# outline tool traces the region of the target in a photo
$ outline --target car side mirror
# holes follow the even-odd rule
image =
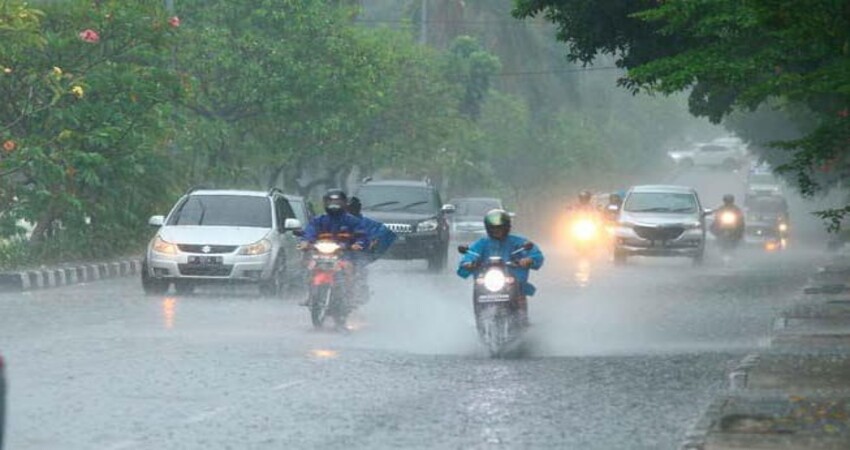
[[[284,223],[284,230],[282,231],[295,231],[299,230],[303,227],[302,226],[301,222],[297,219],[293,218],[287,218]]]
[[[516,213],[514,212],[508,212],[508,216],[512,218],[516,217]]]
[[[469,247],[466,245],[459,245],[457,249],[460,254],[465,254],[469,251]]]
[[[703,217],[709,216],[715,212],[711,209],[704,209],[702,213]]]
[[[456,208],[455,205],[450,204],[446,204],[442,206],[441,211],[445,214],[452,214],[456,212]]]
[[[148,221],[148,225],[152,227],[161,227],[163,226],[165,221],[165,217],[161,215],[155,215],[150,217]]]

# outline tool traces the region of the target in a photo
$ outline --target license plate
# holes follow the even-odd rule
[[[510,301],[510,294],[503,294],[489,294],[479,295],[476,300],[480,303],[490,303],[505,302]]]
[[[223,258],[219,256],[190,255],[188,258],[188,264],[210,266],[219,265],[223,264]]]

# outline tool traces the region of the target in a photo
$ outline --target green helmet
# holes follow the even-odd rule
[[[511,217],[505,210],[499,209],[493,209],[486,214],[484,218],[484,223],[488,236],[493,237],[492,232],[494,229],[501,228],[505,230],[505,236],[511,231]]]

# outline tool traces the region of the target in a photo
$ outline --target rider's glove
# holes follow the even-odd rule
[[[297,245],[297,249],[303,251],[307,250],[309,249],[311,245],[309,242],[303,241],[304,242],[299,242]]]
[[[531,258],[525,257],[527,258],[523,258],[519,261],[519,265],[524,268],[528,268],[532,266],[533,264],[533,259]]]

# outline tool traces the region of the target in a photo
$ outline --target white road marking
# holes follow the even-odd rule
[[[183,421],[184,424],[190,424],[199,423],[205,421],[221,414],[229,409],[226,407],[217,407],[217,408],[199,413],[192,416]]]
[[[272,388],[273,391],[277,391],[282,390],[293,387],[298,385],[303,384],[307,381],[304,380],[295,380],[297,381],[292,381],[280,384]]]

